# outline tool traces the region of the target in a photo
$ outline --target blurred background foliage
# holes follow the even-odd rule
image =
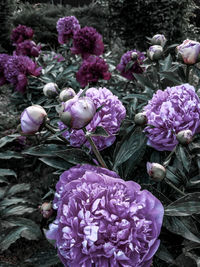
[[[34,39],[38,42],[47,43],[51,48],[55,49],[58,45],[57,39],[56,22],[61,17],[73,15],[77,17],[82,27],[86,26],[91,26],[97,29],[104,37],[104,42],[110,45],[118,38],[121,38],[124,44],[128,48],[136,48],[142,50],[147,49],[146,37],[151,36],[157,33],[164,33],[170,43],[179,42],[186,38],[194,38],[200,33],[200,0],[194,0],[140,0],[131,1],[125,0],[75,0],[51,0],[53,1],[37,0],[22,1],[16,0],[2,0],[0,4],[0,19],[3,26],[0,30],[1,44],[1,50],[13,51],[9,38],[11,30],[20,24],[22,24],[33,28],[35,33]]]

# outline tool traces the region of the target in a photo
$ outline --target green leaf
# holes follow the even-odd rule
[[[0,183],[5,183],[9,184],[8,179],[5,177],[1,177],[0,175]]]
[[[7,169],[0,169],[0,177],[9,176],[13,176],[17,177],[17,175],[13,170]]]
[[[103,127],[99,126],[97,126],[94,132],[90,132],[90,136],[98,136],[109,137],[110,135]]]
[[[176,150],[176,155],[180,162],[182,162],[182,164],[186,171],[189,172],[191,165],[192,158],[191,157],[189,153],[186,148],[186,147],[181,146],[183,145],[179,145]]]
[[[166,71],[171,67],[172,63],[172,58],[170,54],[164,59],[165,60],[160,61],[162,67],[162,71]]]
[[[19,159],[24,158],[20,155],[21,154],[13,151],[6,151],[2,153],[0,153],[0,159],[5,159],[3,160],[8,159],[13,159],[11,158]]]
[[[1,138],[0,141],[0,148],[13,141],[20,136],[22,135],[18,134],[12,134],[14,135],[9,135]]]
[[[135,60],[132,60],[130,61],[126,64],[124,72],[125,71],[126,73],[130,68],[131,70],[131,67],[135,64]]]
[[[145,86],[153,89],[154,88],[155,90],[155,87],[149,79],[150,78],[145,77],[143,74],[139,74],[133,73],[134,76],[139,83],[145,87]]]
[[[20,203],[22,204],[23,203],[27,203],[27,200],[23,198],[4,198],[0,203],[0,210],[6,208],[4,207]]]
[[[22,233],[26,228],[27,227],[22,226],[21,227],[17,227],[13,228],[10,230],[9,230],[8,234],[6,233],[5,237],[0,242],[0,249],[3,251],[9,248],[9,246],[13,243],[18,239],[20,238]]]
[[[6,196],[10,196],[9,197],[18,193],[25,192],[25,191],[29,191],[31,187],[30,184],[24,183],[20,183],[22,184],[18,184],[11,186],[13,187],[10,187],[6,193]]]
[[[55,249],[47,249],[49,250],[41,251],[35,254],[30,258],[25,261],[27,263],[31,263],[31,265],[39,267],[46,267],[55,266],[62,267],[63,265],[60,261],[58,257]]]
[[[60,151],[56,152],[56,155],[68,162],[72,164],[85,164],[83,163],[93,164],[92,157],[84,152],[83,150],[77,148],[71,148],[73,149],[68,149],[64,151]]]
[[[177,75],[176,74],[176,73],[169,71],[164,71],[160,72],[160,74],[161,80],[165,79],[164,78],[168,80],[173,82],[174,84],[178,85],[182,83],[183,82],[179,80]]]
[[[126,161],[131,157],[132,157],[132,160],[136,159],[141,150],[143,150],[146,145],[146,137],[144,133],[140,130],[138,132],[137,128],[138,129],[137,127],[136,129],[131,135],[126,137],[123,143],[122,143],[116,156],[115,159],[113,168],[114,168],[115,171],[117,167]]]
[[[26,213],[33,213],[31,212],[35,211],[35,209],[31,207],[16,205],[18,206],[12,206],[5,209],[0,212],[1,216],[4,217],[13,216],[22,215]]]
[[[196,236],[189,230],[192,227],[187,222],[182,219],[182,220],[176,217],[172,217],[164,216],[163,226],[166,228],[171,232],[175,234],[179,235],[185,238],[194,242],[200,243],[200,237]]]
[[[193,214],[199,214],[200,212],[200,192],[196,192],[196,193],[187,194],[186,196],[182,197],[170,204],[165,208],[165,215],[172,216],[189,216]]]
[[[46,157],[43,157],[38,159],[40,160],[49,166],[54,168],[57,169],[66,170],[70,168],[71,166],[72,168],[72,165],[64,160],[63,159],[54,157],[50,158]]]
[[[22,152],[24,154],[33,155],[31,156],[48,157],[55,157],[55,152],[58,151],[65,150],[66,148],[66,146],[54,144],[44,144],[40,145],[33,147],[27,149]]]
[[[169,251],[168,250],[166,246],[165,246],[161,243],[157,252],[156,251],[156,256],[160,259],[170,264],[170,263],[173,264],[175,262],[173,257]]]
[[[122,98],[125,100],[128,99],[132,99],[136,98],[146,101],[148,101],[148,97],[146,95],[136,94],[130,94]]]

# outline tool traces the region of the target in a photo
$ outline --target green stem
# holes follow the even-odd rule
[[[189,79],[190,69],[190,65],[187,64],[186,67],[186,82],[189,83]]]
[[[87,131],[84,127],[83,130],[85,134],[86,139],[88,140],[91,146],[94,153],[100,164],[103,168],[107,168],[108,170],[108,168],[99,151],[91,137],[89,132],[87,132]]]
[[[169,164],[173,155],[175,152],[177,148],[177,146],[175,146],[175,147],[170,153],[165,160],[163,164],[164,167],[166,168]]]
[[[159,73],[160,70],[159,61],[156,61],[156,69],[157,79],[158,89],[162,89],[161,86],[160,76]]]
[[[164,180],[166,184],[167,184],[180,194],[183,196],[187,195],[179,189],[172,183],[167,179],[165,178]]]
[[[45,128],[54,134],[58,133],[55,131],[55,130],[50,124],[46,123],[44,125]],[[67,140],[61,135],[57,136],[63,141],[68,144]]]

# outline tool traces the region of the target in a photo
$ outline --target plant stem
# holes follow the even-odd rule
[[[190,69],[190,65],[187,64],[186,67],[186,82],[189,83],[189,77]]]
[[[165,160],[163,164],[164,167],[166,168],[169,164],[171,160],[172,156],[175,152],[177,148],[177,146],[175,146],[175,147],[170,153]]]
[[[55,130],[50,124],[46,123],[44,125],[45,128],[54,134],[58,133],[55,131]],[[59,136],[58,136],[61,140],[68,144],[67,140],[61,135]]]
[[[83,130],[85,134],[86,139],[88,140],[91,146],[94,153],[100,164],[103,168],[107,168],[108,170],[108,168],[99,151],[91,137],[89,132],[87,132],[87,131],[84,127]]]
[[[187,195],[179,189],[172,183],[167,179],[166,178],[164,179],[165,183],[166,183],[176,191],[183,196]]]
[[[160,70],[159,61],[156,61],[156,69],[157,79],[158,89],[162,89],[161,86],[160,76],[159,73]]]

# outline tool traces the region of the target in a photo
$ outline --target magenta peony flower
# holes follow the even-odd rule
[[[57,26],[56,26],[58,33],[58,42],[61,44],[67,43],[69,40],[69,39],[73,37],[74,33],[80,29],[80,25],[78,20],[73,16],[68,16],[66,17],[60,18],[57,22]]]
[[[80,83],[81,87],[85,87],[88,83],[92,82],[96,82],[100,79],[109,80],[111,76],[110,72],[108,70],[108,66],[106,62],[105,62],[103,58],[92,56],[91,56],[84,60],[79,70],[76,75],[76,78],[79,83]]]
[[[102,40],[102,36],[92,27],[88,27],[86,26],[75,33],[73,39],[73,47],[71,48],[71,52],[74,54],[81,54],[81,56],[85,59],[91,55],[95,55],[99,56],[99,55],[103,54],[104,49],[104,45]]]
[[[159,246],[160,242],[158,239],[162,223],[164,211],[163,207],[159,200],[146,190],[141,191],[140,185],[132,181],[125,182],[114,172],[98,167],[87,165],[77,165],[62,174],[56,188],[56,192],[54,202],[54,208],[58,210],[56,220],[50,225],[50,229],[46,233],[47,238],[55,240],[58,251],[58,255],[65,266],[76,267],[106,267],[110,266],[115,267],[150,267],[153,257]]]
[[[24,25],[19,25],[14,29],[12,31],[11,36],[11,40],[15,45],[20,43],[24,41],[25,40],[30,39],[32,38],[34,33],[32,29],[33,28],[28,27]]]
[[[28,75],[38,76],[40,73],[41,67],[37,68],[37,67],[36,63],[32,61],[29,57],[23,56],[10,56],[10,57],[5,65],[5,68],[4,73],[6,78],[10,83],[14,85],[16,91],[22,92],[23,94],[26,89],[27,83],[28,83],[27,76]]]
[[[6,78],[4,72],[5,65],[8,60],[10,56],[6,54],[0,54],[0,86],[4,85],[7,81],[6,82]]]
[[[95,88],[89,88],[86,92],[86,97],[92,99],[96,109],[103,106],[101,110],[96,113],[90,123],[85,127],[89,131],[94,132],[97,126],[101,126],[111,135],[108,137],[96,136],[92,138],[99,150],[105,149],[107,147],[111,146],[114,142],[116,138],[115,134],[119,131],[120,125],[126,116],[126,112],[125,108],[117,96],[114,96],[111,91],[106,88],[99,88],[99,90]],[[74,130],[64,132],[63,135],[69,140],[71,145],[75,147],[79,147],[83,144],[90,148],[91,148],[89,143],[86,139],[82,130],[76,130],[72,129]],[[61,122],[59,122],[59,127],[61,131],[67,127]],[[79,94],[80,95],[81,91]]]
[[[143,130],[147,133],[148,139],[148,144],[156,149],[160,151],[171,151],[178,143],[176,136],[176,134],[183,130],[191,130],[193,135],[196,133],[200,132],[200,102],[199,98],[195,92],[194,87],[188,84],[183,84],[173,87],[168,87],[163,91],[159,90],[154,94],[153,99],[149,101],[148,105],[144,107],[148,121],[148,126]]]
[[[29,40],[26,40],[18,44],[17,45],[15,53],[17,55],[30,56],[34,57],[38,57],[41,49],[41,46],[39,45],[35,45],[37,44],[33,41]]]
[[[133,80],[135,79],[133,75],[133,73],[139,74],[143,73],[145,69],[140,65],[142,65],[145,58],[144,54],[134,49],[135,50],[128,51],[121,57],[121,61],[120,62],[117,66],[116,69],[120,71],[121,75],[129,80]],[[130,62],[132,61],[134,62],[132,66],[126,70],[127,66],[128,63]],[[135,58],[135,53],[137,53],[137,58]],[[134,57],[133,55],[134,53]]]

